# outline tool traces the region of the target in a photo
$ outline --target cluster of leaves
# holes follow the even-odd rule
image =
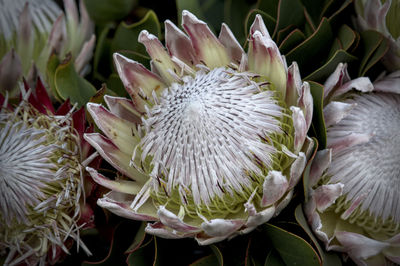
[[[374,31],[357,32],[351,20],[355,10],[351,0],[340,1],[328,0],[198,0],[154,1],[150,2],[133,0],[84,0],[90,16],[95,21],[97,42],[92,64],[92,72],[85,78],[78,76],[69,57],[61,62],[54,56],[49,61],[47,71],[53,93],[60,101],[68,99],[82,107],[89,101],[100,101],[104,94],[128,96],[117,74],[112,62],[112,54],[118,52],[149,67],[149,58],[143,45],[137,42],[139,34],[143,29],[163,39],[163,25],[159,20],[167,18],[179,24],[182,10],[187,9],[208,23],[211,29],[217,33],[222,22],[228,24],[241,44],[246,47],[249,28],[256,14],[261,14],[272,37],[286,58],[288,65],[294,60],[298,63],[303,79],[310,82],[315,103],[312,133],[318,140],[320,149],[326,146],[326,135],[322,112],[323,82],[334,70],[339,62],[349,63],[352,77],[367,75],[373,77],[379,74],[380,66],[378,62],[388,49],[388,43],[382,35]],[[165,240],[146,235],[144,231],[145,223],[122,220],[99,209],[96,212],[96,229],[84,232],[82,237],[94,253],[93,257],[88,258],[77,252],[64,261],[65,265],[88,260],[83,265],[119,265],[124,262],[130,265],[167,265],[173,257],[175,265],[321,265],[341,265],[342,261],[337,254],[325,252],[310,231],[299,202],[304,202],[307,185],[307,169],[303,179],[304,186],[299,188],[291,205],[269,223],[248,234],[215,245],[200,247],[192,239],[176,240]]]

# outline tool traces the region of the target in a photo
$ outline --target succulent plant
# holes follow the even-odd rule
[[[295,62],[288,69],[285,60],[272,40],[260,16],[256,17],[251,29],[248,54],[244,52],[227,25],[223,24],[218,39],[210,30],[206,24],[187,11],[183,11],[182,25],[189,37],[170,21],[165,22],[167,51],[155,36],[145,31],[140,32],[139,39],[152,59],[150,71],[140,64],[118,54],[114,55],[116,68],[132,100],[109,96],[104,97],[109,110],[98,104],[89,103],[87,107],[96,124],[106,136],[97,133],[85,134],[85,139],[112,165],[122,174],[114,180],[110,180],[92,168],[87,168],[95,181],[111,190],[97,204],[125,218],[154,222],[147,225],[146,232],[168,238],[194,237],[200,244],[209,244],[250,231],[279,213],[290,202],[294,187],[300,178],[314,142],[306,135],[312,119],[313,105],[308,83],[301,81],[299,70]]]
[[[347,253],[358,265],[386,265],[387,260],[393,263],[399,263],[400,216],[399,169],[397,161],[399,156],[399,140],[397,136],[400,118],[400,72],[395,72],[385,77],[381,77],[373,83],[366,76],[351,80],[347,72],[347,64],[339,64],[336,70],[325,82],[324,101],[324,116],[327,129],[327,149],[318,151],[310,169],[310,198],[305,207],[305,212],[313,230],[320,240],[324,242],[327,250],[333,250]]]

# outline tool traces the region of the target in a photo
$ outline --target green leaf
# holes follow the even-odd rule
[[[126,247],[126,240],[130,236],[126,233],[128,229],[132,228],[132,221],[128,221],[126,222],[124,221],[111,228],[113,229],[109,251],[102,260],[98,261],[84,261],[81,266],[91,266],[89,265],[105,266],[122,265],[123,261],[124,263],[123,251]]]
[[[266,13],[270,15],[271,17],[276,18],[277,16],[279,1],[280,0],[258,0],[257,3],[257,8],[264,11]]]
[[[362,61],[359,71],[359,76],[364,76],[366,72],[374,66],[385,54],[389,48],[388,41],[387,39],[383,37],[380,33],[373,31],[366,31],[361,34],[361,40],[364,41],[365,49],[365,56]],[[380,35],[379,37],[376,35]]]
[[[285,0],[281,0],[279,1],[278,10],[277,22],[273,35],[275,37],[279,30],[286,28],[291,25],[294,25],[298,27],[301,26],[304,21],[304,16],[303,7],[300,1]]]
[[[110,54],[110,52],[111,40],[107,38],[107,36],[112,29],[114,28],[114,24],[106,24],[102,29],[99,34],[97,38],[97,42],[93,58],[93,71],[95,76],[98,77],[103,75],[99,73],[99,69],[100,61],[102,65],[100,71],[103,73],[109,71],[111,71],[111,67],[112,65],[110,59],[111,59]]]
[[[219,262],[217,258],[214,254],[213,254],[206,256],[197,260],[191,264],[189,265],[192,266],[220,266]]]
[[[54,84],[58,94],[63,100],[70,99],[73,104],[77,103],[79,107],[85,105],[96,92],[96,89],[89,82],[79,75],[76,71],[73,63],[70,56],[67,55],[66,60],[60,64],[57,68],[55,72],[54,79]]]
[[[353,45],[356,39],[356,35],[354,31],[348,26],[344,24],[341,27],[339,30],[338,35],[340,41],[342,45],[342,49],[346,51]]]
[[[332,41],[332,45],[330,51],[328,55],[328,58],[331,58],[338,50],[342,49],[342,45],[339,39],[337,38],[336,38]]]
[[[304,71],[309,72],[314,69],[318,66],[322,65],[324,61],[327,56],[327,51],[326,47],[329,47],[333,39],[333,35],[331,27],[329,23],[326,18],[324,18],[315,32],[303,42],[289,52],[286,56],[287,61],[289,64],[294,61],[298,63],[303,75],[304,75]]]
[[[128,266],[145,266],[152,265],[154,266],[159,264],[158,260],[157,251],[157,242],[156,237],[153,236],[151,241],[146,245],[144,245],[137,249],[133,252],[129,254],[127,261]]]
[[[212,245],[210,246],[213,252],[219,263],[219,265],[224,265],[223,258],[222,254],[218,247],[214,245]]]
[[[96,23],[104,23],[108,21],[119,20],[125,17],[132,9],[136,4],[138,0],[84,0],[85,5],[90,16]]]
[[[265,232],[272,243],[274,247],[286,265],[301,265],[316,266],[321,264],[320,259],[318,255],[314,249],[303,239],[289,232],[275,226],[267,223],[264,227]]]
[[[276,250],[272,249],[268,254],[264,264],[266,266],[286,266],[285,262],[282,259],[279,254]]]
[[[126,249],[125,253],[131,253],[138,249],[140,247],[144,240],[146,235],[145,230],[145,228],[147,224],[146,222],[142,222],[135,236],[134,240],[127,250]]]
[[[202,7],[201,6],[199,0],[176,0],[177,14],[178,20],[178,24],[181,25],[182,21],[182,12],[183,10],[187,10],[194,14],[197,17],[202,20],[205,20],[205,16],[203,13]]]
[[[46,73],[49,86],[50,86],[52,94],[57,100],[61,102],[62,101],[61,98],[56,89],[55,80],[55,75],[58,65],[59,67],[60,61],[56,55],[56,54],[53,53],[50,57],[47,64],[47,73]]]
[[[246,28],[244,27],[250,5],[246,1],[238,0],[240,1],[234,0],[224,0],[224,21],[230,28],[234,34],[237,40],[243,45],[247,39],[246,32]]]
[[[326,147],[327,141],[326,130],[323,113],[323,93],[324,89],[322,85],[315,82],[310,81],[309,83],[310,85],[310,89],[313,99],[314,104],[313,117],[311,129],[311,134],[317,138],[319,144],[319,148],[321,149],[325,149]]]
[[[335,25],[341,23],[342,18],[341,15],[347,8],[352,8],[352,4],[353,0],[345,0],[344,2],[331,0],[331,4],[332,2],[334,4],[330,6],[325,10],[324,16],[328,17],[331,24],[331,25]]]
[[[308,200],[309,182],[309,175],[312,163],[318,149],[319,144],[317,139],[313,137],[314,144],[312,153],[311,154],[310,158],[307,162],[306,166],[304,170],[302,178],[303,182],[303,187],[305,202],[309,201]]]
[[[293,30],[296,30],[296,27],[294,25],[290,25],[288,26],[278,31],[278,32],[275,38],[275,43],[276,41],[277,45],[281,45],[280,44]]]
[[[146,30],[151,33],[158,37],[162,36],[161,35],[161,31],[160,24],[156,15],[153,10],[149,10],[143,18],[139,22],[128,25],[124,22],[121,22],[117,28],[117,29],[111,44],[111,53],[117,52],[122,53],[130,58],[148,66],[149,64],[149,57],[148,57],[144,46],[137,41],[139,35],[142,30]]]
[[[340,259],[338,255],[332,252],[325,252],[312,232],[310,228],[304,215],[303,210],[301,204],[300,204],[296,207],[295,212],[295,216],[296,220],[302,228],[307,234],[310,238],[317,249],[322,260],[322,264],[325,266],[341,266],[342,264]]]
[[[302,42],[306,39],[305,35],[298,29],[296,29],[286,36],[286,37],[281,43],[279,47],[279,51],[280,50],[282,54],[286,54],[296,46]]]
[[[304,0],[300,1],[302,2],[305,8],[311,19],[313,24],[318,24],[322,17],[321,14],[322,14],[323,4],[326,1],[316,0]]]
[[[325,64],[317,69],[306,77],[305,76],[304,80],[310,80],[320,82],[325,82],[325,81],[334,71],[339,63],[346,63],[351,62],[356,60],[358,59],[354,56],[343,50],[339,50],[335,52],[335,53],[329,60],[325,62]]]
[[[106,82],[108,88],[114,92],[116,94],[121,97],[128,97],[128,94],[118,74],[114,73],[112,73],[109,77]]]

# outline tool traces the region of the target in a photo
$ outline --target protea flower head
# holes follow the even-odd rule
[[[36,90],[22,91],[23,99],[17,107],[13,108],[7,102],[7,98],[1,97],[2,106],[0,114],[0,253],[8,252],[5,265],[14,265],[22,263],[29,265],[48,262],[55,263],[63,254],[68,253],[68,249],[75,240],[80,248],[91,254],[79,237],[79,230],[92,222],[93,213],[84,201],[85,197],[84,180],[84,168],[94,157],[89,155],[89,145],[82,140],[84,120],[84,109],[74,112],[68,109],[68,104],[64,104],[55,112],[45,89],[39,80]]]
[[[300,178],[306,162],[306,153],[314,143],[305,135],[311,121],[313,105],[308,83],[302,83],[296,62],[287,69],[285,60],[270,37],[261,16],[257,16],[251,28],[248,54],[244,52],[227,25],[223,24],[219,38],[215,37],[206,24],[187,11],[183,11],[183,26],[189,37],[169,21],[165,22],[167,51],[155,36],[143,30],[139,36],[139,42],[143,43],[152,59],[152,72],[142,65],[115,53],[114,58],[118,72],[132,100],[108,96],[104,97],[109,110],[98,104],[89,103],[87,107],[95,122],[105,135],[96,134],[85,134],[85,139],[94,146],[103,157],[127,178],[108,179],[93,169],[87,168],[96,182],[113,190],[97,201],[99,205],[123,217],[145,221],[156,221],[147,225],[146,232],[168,238],[195,237],[200,244],[210,244],[238,234],[248,232],[277,214],[291,199],[294,187]]]
[[[357,24],[360,26],[362,30],[375,30],[383,34],[389,41],[389,50],[382,59],[382,63],[391,71],[400,70],[400,35],[399,24],[400,2],[399,0],[390,0],[386,1],[380,0],[357,0],[355,4],[357,15]]]
[[[67,54],[71,54],[77,72],[83,75],[87,73],[89,69],[88,63],[92,56],[95,43],[94,27],[89,17],[84,4],[80,0],[79,12],[74,0],[64,0],[65,14],[55,2],[51,0],[0,0],[0,91],[8,90],[10,96],[14,96],[19,93],[18,82],[22,83],[21,76],[26,77],[32,84],[38,75],[45,81],[48,60],[53,53],[57,54],[62,61]]]
[[[328,79],[325,84],[325,100],[324,115],[327,128],[327,149],[318,152],[312,164],[310,174],[310,183],[312,187],[309,202],[305,205],[305,210],[312,228],[316,234],[325,244],[327,249],[345,252],[359,265],[386,265],[385,258],[395,263],[400,263],[400,170],[398,162],[400,140],[397,136],[400,124],[400,72],[393,73],[376,81],[373,85],[368,78],[364,77],[351,80],[347,74],[346,65],[340,64],[335,71]]]

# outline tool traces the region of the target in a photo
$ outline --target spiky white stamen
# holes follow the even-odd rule
[[[151,174],[154,187],[157,192],[160,180],[165,181],[167,194],[177,187],[191,188],[195,204],[208,203],[216,196],[221,197],[225,191],[230,193],[243,191],[243,187],[249,188],[252,184],[250,174],[261,175],[260,162],[267,169],[271,166],[272,160],[271,156],[277,151],[272,144],[261,140],[270,134],[282,132],[279,120],[282,116],[282,110],[275,98],[274,92],[269,90],[266,84],[258,84],[250,80],[254,74],[243,73],[237,74],[229,68],[218,68],[210,71],[204,70],[199,70],[194,78],[186,76],[184,84],[174,83],[170,88],[164,91],[159,100],[160,104],[154,105],[149,111],[148,116],[143,122],[146,132],[140,144],[142,151],[142,162],[148,155],[152,156],[153,169]],[[179,192],[184,193],[184,189]]]
[[[68,236],[79,241],[79,227],[76,222],[79,217],[80,209],[80,202],[83,186],[80,159],[79,140],[72,126],[72,113],[65,116],[49,116],[38,113],[25,99],[29,97],[29,93],[23,93],[24,99],[14,111],[9,110],[5,107],[0,110],[0,222],[1,248],[7,247],[11,250],[15,250],[19,254],[9,253],[7,260],[10,265],[26,260],[33,254],[38,259],[43,261],[50,247],[58,246],[69,252],[64,243]],[[79,243],[83,248],[87,250],[83,243]]]
[[[349,137],[351,133],[369,135],[369,140],[350,147],[342,148],[336,154],[333,146],[333,154],[332,163],[327,173],[332,183],[340,182],[344,184],[343,194],[347,196],[345,200],[353,202],[361,197],[365,197],[361,206],[362,211],[368,211],[375,217],[385,220],[392,217],[395,223],[400,223],[400,165],[398,161],[400,154],[400,140],[398,136],[400,128],[400,96],[394,94],[376,93],[361,96],[357,95],[345,102],[354,105],[353,110],[337,124],[328,129],[328,140],[333,143]]]
[[[9,122],[2,126],[0,138],[0,208],[8,224],[11,224],[12,220],[16,219],[21,222],[27,223],[26,217],[27,213],[27,206],[33,206],[39,203],[39,198],[44,197],[40,189],[48,182],[52,181],[52,170],[54,167],[53,163],[48,159],[56,148],[53,146],[45,146],[46,142],[45,131],[26,127],[22,121],[15,123]]]

